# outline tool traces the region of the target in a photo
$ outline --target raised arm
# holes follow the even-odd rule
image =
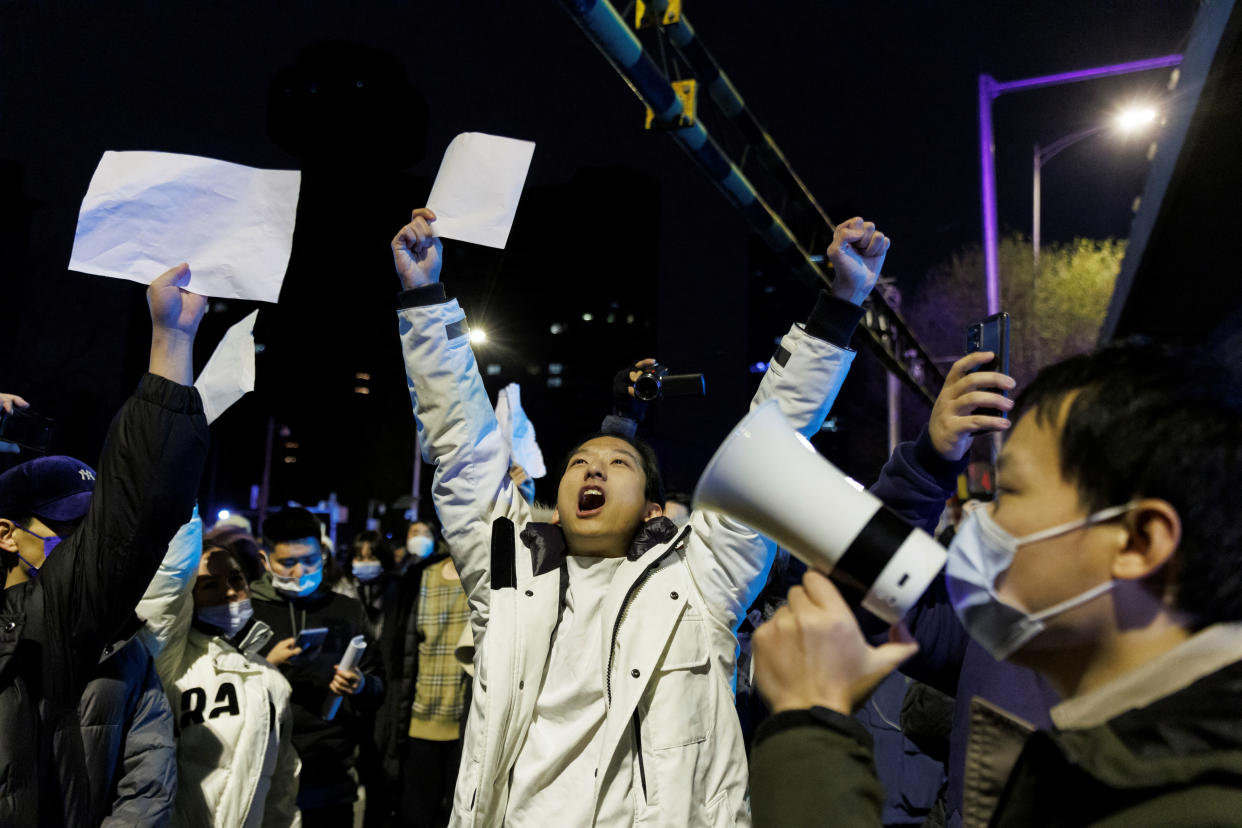
[[[891,242],[870,223],[855,217],[838,225],[827,254],[837,274],[830,291],[823,292],[805,325],[794,325],[782,340],[751,403],[752,409],[768,399],[775,399],[792,426],[808,438],[818,432],[841,387],[856,352],[847,347],[862,313],[861,305],[875,285]],[[724,623],[734,627],[763,586],[776,546],[744,525],[716,513],[697,510],[690,519],[693,530],[687,549],[693,575]]]
[[[908,522],[932,534],[959,475],[965,468],[971,443],[978,434],[1008,430],[1010,420],[1000,417],[976,414],[976,408],[987,407],[1010,411],[1013,401],[987,389],[1001,388],[1011,392],[1017,384],[1005,374],[975,370],[994,356],[987,351],[965,355],[954,363],[934,404],[928,423],[915,440],[900,444],[869,491]],[[956,683],[969,639],[951,607],[941,575],[905,617],[905,622],[921,649],[902,669],[906,674],[951,695],[956,693]],[[868,636],[874,644],[887,635],[886,626],[871,617],[865,620]]]
[[[752,409],[774,397],[790,424],[808,438],[818,432],[844,380],[855,354],[848,346],[862,313],[862,304],[877,283],[891,241],[871,223],[856,217],[837,225],[826,256],[833,266],[835,277],[830,290],[823,291],[806,324],[793,326],[782,340],[751,404]]]
[[[521,526],[530,512],[509,475],[509,457],[469,343],[469,328],[457,300],[448,300],[439,281],[441,242],[430,232],[434,214],[424,208],[418,210],[392,241],[394,262],[404,290],[399,297],[399,332],[423,460],[435,466],[433,496],[445,539],[468,596],[477,625],[486,620],[489,587],[491,520],[505,515]]]
[[[954,492],[957,477],[965,468],[971,443],[978,434],[1008,430],[1010,421],[1002,417],[976,414],[977,408],[990,407],[1005,411],[1012,409],[1013,400],[987,389],[1000,388],[1011,391],[1016,385],[1013,379],[1001,373],[975,371],[994,356],[989,352],[976,352],[963,357],[954,363],[935,402],[927,425],[915,440],[900,444],[882,470],[871,490],[882,502],[912,524],[930,532],[934,530],[947,498]]]
[[[170,682],[176,678],[175,672],[180,665],[193,615],[192,593],[202,556],[203,540],[203,525],[196,505],[192,518],[177,531],[138,605],[136,614],[146,622],[140,637],[155,659],[157,671],[163,681]]]
[[[197,391],[192,386],[191,346],[205,306],[205,299],[184,289],[191,277],[187,265],[170,269],[151,284],[147,292],[153,328],[149,371],[111,424],[98,467],[98,477],[86,517],[76,531],[46,561],[37,580],[42,606],[27,633],[48,647],[61,647],[73,652],[70,671],[45,670],[46,694],[76,705],[77,695],[109,637],[135,608],[179,526],[189,520],[207,451],[208,431]],[[59,662],[45,659],[45,666]]]

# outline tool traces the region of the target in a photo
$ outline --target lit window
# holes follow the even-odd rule
[[[594,317],[592,313],[587,312],[582,314],[582,320],[588,322],[593,321]]]
[[[562,374],[563,370],[563,365],[560,363],[549,363],[548,368],[548,373],[552,375],[558,375]]]
[[[550,326],[550,333],[553,335],[558,335],[562,333],[566,330],[565,325],[561,323],[552,323]]]
[[[552,388],[558,388],[562,387],[562,378],[558,376],[549,376],[547,379],[547,387]]]
[[[502,366],[499,364],[492,363],[494,364],[487,364],[485,368],[486,374],[489,376],[496,376],[501,374],[502,370]]]
[[[354,393],[361,395],[369,395],[370,391],[369,387],[361,386],[356,386],[354,389]]]

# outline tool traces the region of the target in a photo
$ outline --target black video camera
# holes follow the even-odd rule
[[[658,363],[643,370],[641,374],[633,383],[634,397],[645,404],[659,399],[682,396],[705,396],[705,380],[703,374],[670,374],[667,367]]]

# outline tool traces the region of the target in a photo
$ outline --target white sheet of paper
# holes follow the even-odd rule
[[[255,386],[255,346],[253,332],[259,310],[255,310],[228,329],[194,384],[202,399],[207,422],[211,423]]]
[[[547,472],[542,453],[536,439],[534,427],[521,406],[520,397],[520,386],[513,382],[500,390],[495,410],[501,433],[510,449],[511,462],[521,465],[531,479],[536,479],[545,476]]]
[[[276,302],[289,262],[300,183],[300,171],[264,170],[202,157],[150,151],[106,152],[102,156],[81,206],[69,270],[149,284],[168,268],[187,261],[191,269],[190,290],[209,297],[248,299]]]
[[[431,227],[437,236],[503,249],[507,241],[535,147],[533,142],[479,133],[468,132],[457,135],[447,148],[426,204],[438,217]]]

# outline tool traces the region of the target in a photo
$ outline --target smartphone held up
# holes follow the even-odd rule
[[[980,322],[970,325],[966,333],[966,353],[989,352],[994,353],[994,358],[973,370],[1009,374],[1009,314],[1002,312],[990,316]],[[979,408],[975,413],[981,415],[1007,418],[1008,412],[994,408]],[[1007,396],[1007,392],[1000,388],[988,388],[987,391]]]

